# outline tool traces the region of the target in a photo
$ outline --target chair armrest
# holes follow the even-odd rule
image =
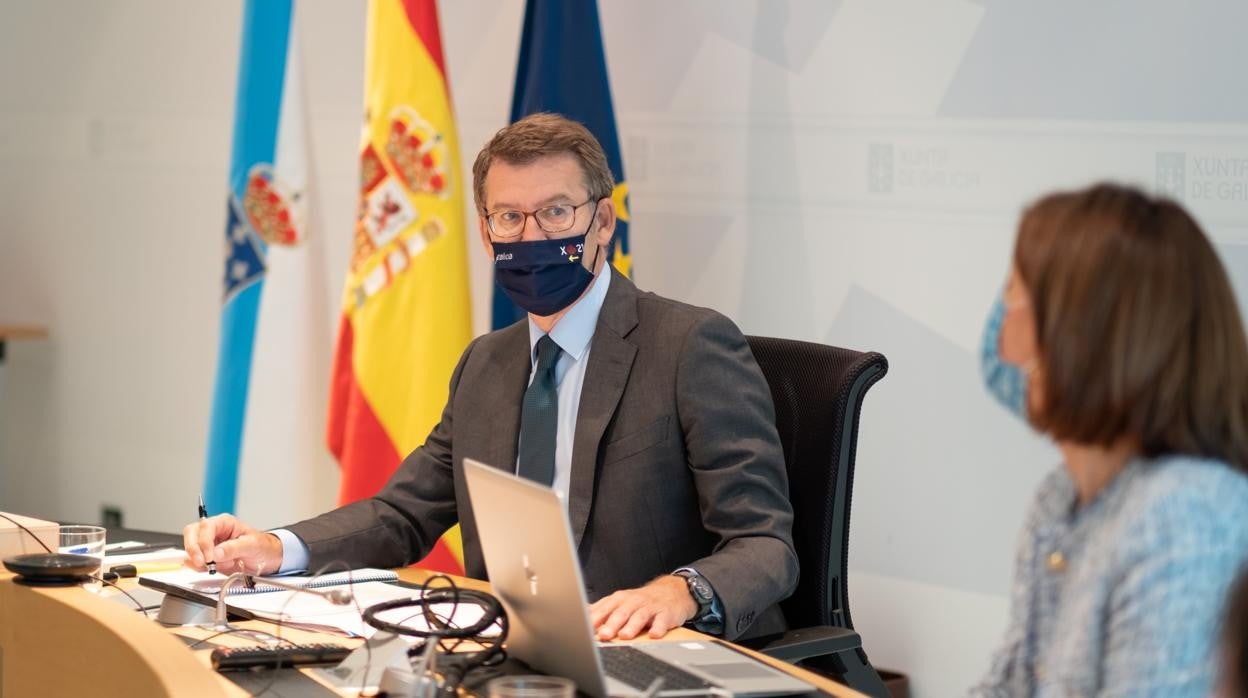
[[[813,627],[790,630],[785,632],[736,641],[741,645],[775,658],[791,662],[797,662],[805,659],[832,654],[861,647],[861,638],[855,631],[835,626],[813,626]]]

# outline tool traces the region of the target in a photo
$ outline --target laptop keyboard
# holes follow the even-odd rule
[[[633,647],[624,645],[612,645],[599,648],[605,671],[608,676],[644,691],[656,677],[661,677],[665,680],[660,691],[707,689],[715,687],[703,679]]]

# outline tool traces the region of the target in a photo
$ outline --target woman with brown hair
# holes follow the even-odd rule
[[[1042,482],[1027,516],[1018,551],[1009,627],[987,677],[972,692],[978,695],[1209,695],[1215,677],[1217,628],[1227,588],[1248,555],[1248,342],[1227,276],[1206,236],[1180,205],[1121,186],[1101,183],[1086,190],[1048,195],[1029,207],[1020,223],[1009,282],[987,325],[982,357],[985,380],[991,392],[1009,409],[1057,442],[1065,462]]]

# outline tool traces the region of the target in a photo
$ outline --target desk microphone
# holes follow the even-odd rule
[[[313,594],[326,599],[336,605],[346,605],[352,602],[353,596],[348,588],[336,587],[322,590],[284,583],[268,576],[262,582],[263,584],[297,592]],[[254,586],[255,581],[253,576],[246,583],[250,586]]]
[[[213,623],[207,627],[218,632],[239,632],[227,622],[226,598],[229,588],[239,581],[248,587],[254,587],[256,583],[254,576],[241,572],[237,572],[230,575],[221,586],[218,592],[218,599]],[[270,578],[265,578],[263,583],[299,593],[307,593],[322,597],[337,605],[345,605],[350,603],[354,597],[348,589],[334,588],[322,590],[303,587],[274,581]]]

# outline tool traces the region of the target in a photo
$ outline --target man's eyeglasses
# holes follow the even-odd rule
[[[512,210],[499,210],[485,214],[490,233],[499,239],[509,239],[519,237],[523,232],[528,217],[532,216],[543,232],[553,234],[565,232],[571,228],[575,221],[576,210],[597,200],[592,198],[580,204],[555,204],[532,211]]]

